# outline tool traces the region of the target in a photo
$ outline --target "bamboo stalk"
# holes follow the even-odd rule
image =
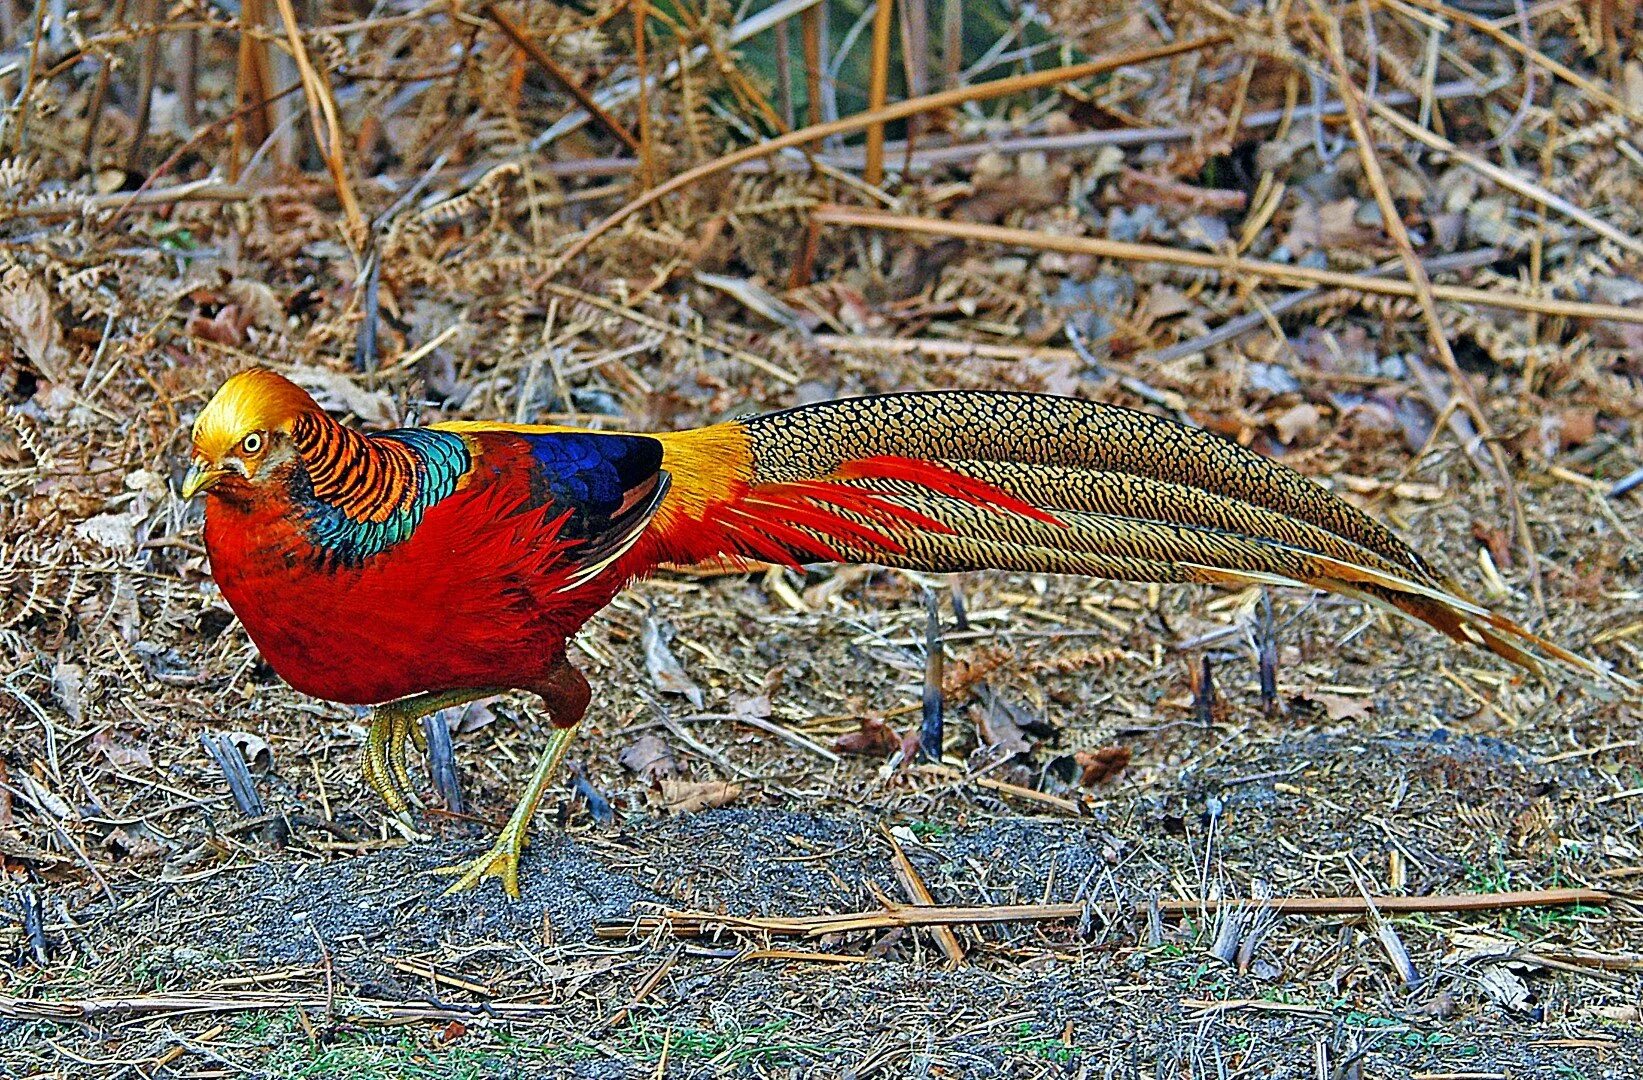
[[[909,216],[824,203],[812,212],[812,219],[821,223],[893,230],[1073,254],[1082,254],[1121,261],[1167,264],[1211,271],[1226,277],[1245,275],[1293,285],[1316,285],[1380,295],[1417,298],[1415,287],[1408,281],[1180,249],[1158,245],[1116,241],[1101,238],[1061,236],[1008,227]],[[1600,319],[1643,325],[1643,310],[1614,305],[1528,296],[1512,292],[1433,284],[1432,295],[1441,301],[1576,318]]]
[[[894,0],[877,0],[874,16],[868,99],[868,111],[884,110],[888,93],[889,59],[892,21],[894,13]],[[884,172],[884,153],[885,131],[883,121],[869,124],[866,133],[866,164],[863,178],[867,184],[876,187],[882,183]]]
[[[1128,51],[1093,61],[989,81],[900,102],[834,121],[815,124],[738,150],[688,170],[641,194],[585,232],[557,259],[557,266],[564,266],[610,230],[653,203],[700,180],[728,170],[740,164],[835,135],[860,130],[876,122],[886,122],[971,101],[986,100],[1095,76],[1121,68],[1192,52],[1227,42],[1228,36],[1219,34],[1206,37],[1184,39],[1158,46]]]
[[[633,31],[635,46],[635,59],[639,80],[639,91],[637,96],[639,155],[640,160],[639,175],[641,187],[650,187],[655,174],[651,143],[650,103],[648,86],[646,17],[648,12],[648,0],[632,0]]]
[[[237,108],[227,177],[230,183],[238,182],[243,164],[242,158],[249,148],[253,151],[267,140],[274,128],[269,111],[270,99],[273,82],[267,43],[252,32],[261,29],[265,20],[264,0],[243,0],[240,14],[241,26],[239,35],[236,98]]]
[[[822,77],[821,40],[821,8],[812,4],[800,14],[802,42],[806,74],[806,112],[808,123],[813,126],[824,121]]]

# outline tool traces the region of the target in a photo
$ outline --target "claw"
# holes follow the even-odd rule
[[[422,803],[415,793],[409,769],[407,744],[414,744],[419,751],[426,753],[427,741],[420,724],[421,718],[443,708],[461,704],[499,692],[492,687],[413,695],[375,708],[370,719],[362,768],[364,779],[402,823],[409,825],[411,806],[421,807]]]
[[[363,769],[364,778],[370,786],[397,816],[408,819],[410,807],[410,780],[406,763],[403,728],[395,711],[380,708],[372,717],[367,735]]]
[[[510,821],[487,853],[467,863],[438,868],[431,872],[438,875],[460,874],[459,879],[445,889],[443,895],[449,896],[472,888],[488,878],[499,878],[508,897],[519,899],[518,872],[520,858],[527,841],[528,822],[526,827],[519,827],[517,822]]]
[[[464,891],[491,877],[499,878],[509,897],[519,899],[518,872],[520,856],[527,842],[530,823],[543,793],[562,761],[574,737],[576,727],[556,728],[550,736],[524,794],[489,852],[467,864],[444,868],[433,872],[459,874],[460,878],[444,891],[448,895]]]
[[[415,741],[412,734],[420,729],[416,720],[406,714],[396,712],[391,719],[388,740],[388,762],[394,784],[400,795],[410,804],[420,809],[422,804],[414,790],[408,767],[408,745]]]

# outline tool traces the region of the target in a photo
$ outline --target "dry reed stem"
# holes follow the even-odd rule
[[[228,180],[232,183],[239,181],[243,155],[248,147],[259,147],[269,138],[274,126],[268,112],[272,76],[267,41],[254,32],[264,20],[263,0],[244,0],[241,7],[236,82],[236,119],[229,160]]]
[[[1395,244],[1409,281],[1415,292],[1433,349],[1449,376],[1451,389],[1473,421],[1478,437],[1498,475],[1497,479],[1524,556],[1536,610],[1545,610],[1537,549],[1507,459],[1469,381],[1455,357],[1436,304],[1432,284],[1410,238],[1385,177],[1368,123],[1364,96],[1350,75],[1338,21],[1328,18],[1318,0],[1310,0],[1322,23],[1323,45],[1334,73],[1338,90],[1366,178],[1381,213],[1384,230]]]
[[[934,898],[923,879],[888,826],[881,826],[881,833],[891,849],[893,861],[899,878],[911,901],[918,906],[935,906]],[[947,958],[950,969],[956,970],[966,965],[965,953],[952,929],[946,926],[938,926],[932,933]]]
[[[291,0],[276,0],[283,20],[291,53],[301,76],[314,138],[324,157],[347,222],[347,237],[350,245],[362,243],[368,230],[347,174],[342,136],[333,96],[325,79],[313,66],[302,38]]]
[[[1107,73],[1117,69],[1205,49],[1229,41],[1228,35],[1218,34],[1129,51],[1093,61],[986,82],[911,99],[830,122],[816,124],[727,154],[681,173],[627,203],[584,233],[559,257],[551,276],[617,225],[653,203],[704,178],[729,170],[740,164],[835,135],[860,130],[868,126],[973,101],[987,100]]]
[[[809,124],[813,126],[824,121],[822,103],[823,97],[821,60],[821,12],[817,6],[809,6],[800,14],[802,42],[806,73],[807,113]]]
[[[895,230],[1072,254],[1085,254],[1122,261],[1159,263],[1213,271],[1229,278],[1246,275],[1294,285],[1317,285],[1378,295],[1417,298],[1415,287],[1407,281],[1167,247],[1091,237],[1062,236],[1009,227],[917,217],[824,203],[812,211],[812,219],[821,223]],[[1434,298],[1448,302],[1576,318],[1601,319],[1630,324],[1643,324],[1643,310],[1614,305],[1528,296],[1512,292],[1435,284],[1431,286]]]
[[[639,179],[641,187],[648,188],[654,182],[655,168],[651,139],[650,101],[648,85],[647,36],[646,24],[649,5],[647,0],[631,0],[636,67],[638,72],[639,85],[637,98],[639,154]]]
[[[493,2],[483,4],[481,10],[510,40],[572,97],[591,116],[610,133],[619,139],[630,151],[643,156],[645,151],[641,141],[595,101],[574,75],[551,58],[518,26],[497,9]]]

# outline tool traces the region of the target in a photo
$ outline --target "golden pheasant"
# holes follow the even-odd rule
[[[364,777],[398,815],[409,811],[408,744],[421,737],[416,721],[431,711],[508,689],[539,694],[555,727],[524,795],[492,850],[468,866],[453,891],[495,875],[517,896],[517,866],[532,815],[591,699],[588,684],[566,659],[567,639],[629,583],[663,564],[727,560],[871,562],[932,572],[998,568],[1156,582],[1303,585],[1345,594],[1396,610],[1532,670],[1535,652],[1590,673],[1625,681],[1469,600],[1384,526],[1296,472],[1206,432],[1122,407],[1029,393],[923,392],[839,400],[673,434],[611,434],[548,426],[457,422],[364,435],[336,423],[299,386],[260,368],[230,378],[196,419],[185,497],[206,493],[206,540],[213,576],[267,662],[298,691],[340,702],[375,705],[364,762]]]

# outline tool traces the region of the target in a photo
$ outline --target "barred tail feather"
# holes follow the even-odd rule
[[[1353,596],[1418,619],[1460,642],[1483,647],[1522,667],[1538,671],[1536,654],[1636,691],[1637,685],[1465,598],[1387,528],[1302,475],[1219,437],[1149,414],[1082,400],[1018,393],[931,392],[853,399],[808,406],[740,422],[747,454],[718,509],[702,521],[705,546],[720,555],[790,562],[825,560],[869,561],[933,572],[989,568],[1074,574],[1135,581],[1302,585]]]

